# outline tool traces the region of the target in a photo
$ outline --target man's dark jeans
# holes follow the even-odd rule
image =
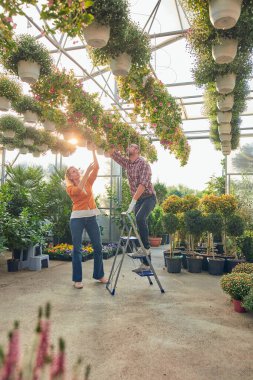
[[[82,255],[81,251],[82,247],[82,237],[83,231],[85,228],[87,232],[91,241],[92,246],[94,250],[94,264],[93,279],[101,279],[104,275],[103,263],[102,256],[102,248],[100,232],[98,224],[96,219],[96,215],[91,217],[76,218],[70,219],[70,226],[72,237],[73,246],[72,261],[72,265],[73,271],[72,280],[75,282],[82,282]]]
[[[149,233],[147,220],[149,215],[154,208],[156,203],[156,198],[155,194],[150,196],[144,197],[139,199],[136,204],[134,212],[135,212],[136,221],[140,236],[143,244],[146,249],[150,248],[149,240],[148,239]],[[142,261],[145,265],[149,265],[147,260],[145,257]]]

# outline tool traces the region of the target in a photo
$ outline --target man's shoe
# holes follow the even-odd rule
[[[139,267],[133,270],[131,270],[135,273],[140,273],[146,271],[151,271],[150,266],[147,266],[142,263]]]
[[[130,255],[133,258],[139,258],[144,257],[148,255],[150,256],[151,255],[151,251],[150,249],[146,249],[144,250],[141,248],[139,248],[136,252]]]

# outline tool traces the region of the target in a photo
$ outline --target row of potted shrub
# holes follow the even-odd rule
[[[251,0],[247,1],[235,0],[231,1],[223,0],[212,0],[208,2],[187,0],[183,0],[183,5],[188,13],[191,21],[191,28],[188,34],[188,39],[191,51],[195,57],[195,66],[193,70],[197,85],[206,85],[205,98],[205,108],[211,123],[211,136],[217,148],[222,147],[222,151],[225,155],[230,153],[231,149],[235,149],[238,145],[239,141],[239,128],[240,122],[239,115],[246,107],[246,97],[248,92],[247,81],[252,70],[250,57],[253,47],[253,28],[252,24],[253,16],[252,8],[253,4]]]

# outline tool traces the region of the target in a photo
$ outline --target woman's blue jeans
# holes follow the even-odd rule
[[[72,265],[73,271],[72,280],[75,282],[82,282],[82,237],[83,231],[85,228],[87,232],[94,250],[94,264],[93,279],[101,279],[104,275],[103,263],[102,254],[102,246],[101,241],[100,230],[96,219],[96,215],[91,217],[76,218],[70,219],[70,226],[72,238],[73,245],[72,260]]]

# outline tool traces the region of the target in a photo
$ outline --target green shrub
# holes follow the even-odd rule
[[[247,310],[249,311],[253,311],[253,289],[252,287],[248,294],[244,297],[242,306]]]

